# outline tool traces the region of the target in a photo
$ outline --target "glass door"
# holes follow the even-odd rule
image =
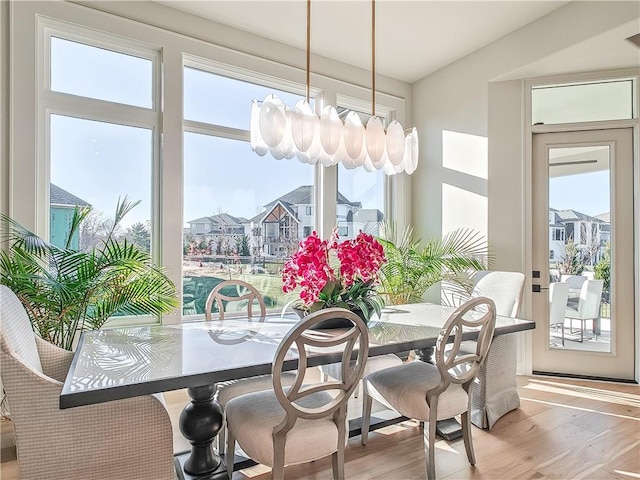
[[[633,139],[632,128],[588,131],[536,134],[533,140],[533,215],[534,219],[533,258],[533,304],[535,321],[533,371],[624,379],[634,379],[634,349],[636,334],[634,330],[634,297],[633,210]]]

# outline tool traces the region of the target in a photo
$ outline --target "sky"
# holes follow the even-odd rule
[[[153,140],[152,130],[51,114],[51,182],[88,202],[111,219],[119,196],[142,201],[127,217],[124,226],[149,220],[151,212],[151,200]],[[313,185],[313,167],[294,159],[275,160],[268,154],[263,158],[252,152],[247,142],[193,133],[184,133],[184,222],[223,212],[238,217],[250,218],[261,212],[264,205],[302,185]],[[51,81],[53,90],[147,108],[153,106],[152,80],[154,64],[149,60],[54,38],[52,42]],[[189,120],[248,130],[252,100],[259,100],[274,92],[291,108],[302,96],[213,74],[186,67],[184,78],[184,117]],[[550,178],[550,207],[558,209],[573,209],[589,215],[597,215],[609,211],[609,172],[598,172],[575,176]],[[351,201],[361,201],[364,208],[376,208],[383,211],[383,172],[369,173],[360,168],[351,170],[339,167],[339,191]]]
[[[551,178],[549,181],[549,206],[558,210],[572,209],[585,214],[593,216],[609,212],[610,208],[609,170],[604,171],[595,172]]]
[[[150,219],[151,201],[153,139],[151,130],[52,114],[51,119],[51,182],[91,204],[96,209],[112,219],[118,196],[143,201],[123,220],[123,226]],[[184,136],[184,222],[223,212],[238,217],[250,218],[261,212],[263,206],[300,186],[313,184],[313,167],[293,159],[276,160],[268,154],[262,158],[252,151],[248,142],[186,132]],[[153,65],[149,60],[54,38],[52,42],[52,69],[51,82],[53,90],[147,108],[153,105],[152,83]],[[301,96],[212,74],[186,67],[184,78],[184,117],[189,120],[248,130],[252,99],[261,100],[267,95],[275,92],[289,107],[293,107]],[[377,208],[383,210],[383,172],[372,174],[361,169],[349,170],[339,168],[339,191],[351,201],[361,201],[364,208]]]

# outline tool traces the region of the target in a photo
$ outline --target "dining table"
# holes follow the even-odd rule
[[[176,455],[176,467],[180,479],[225,479],[227,475],[222,456],[212,446],[223,420],[223,409],[215,400],[216,383],[261,375],[270,373],[276,349],[286,334],[300,320],[294,315],[275,314],[256,318],[241,317],[167,325],[133,326],[82,332],[59,401],[62,409],[187,388],[191,401],[182,412],[179,421],[180,430],[191,445],[191,451]],[[369,357],[413,350],[423,351],[435,347],[438,336],[445,322],[453,312],[455,308],[429,303],[417,303],[387,307],[368,321]],[[535,329],[535,321],[496,316],[495,336]],[[308,352],[308,367],[339,362],[342,352]],[[283,365],[286,370],[297,370],[297,352],[291,348]],[[463,330],[463,340],[477,339],[477,330]],[[350,435],[359,434],[359,421],[350,424]],[[323,334],[334,335],[340,330],[322,330]],[[380,425],[389,424],[385,419]]]

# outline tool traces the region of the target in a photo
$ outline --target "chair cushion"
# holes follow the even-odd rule
[[[402,365],[402,360],[397,355],[391,354],[378,356],[368,357],[363,374],[363,377],[369,373],[394,366]],[[341,378],[341,363],[332,363],[334,364],[320,365],[321,371],[333,378],[340,380]]]
[[[423,421],[429,421],[429,406],[426,399],[427,392],[438,385],[441,377],[437,368],[433,365],[419,361],[415,361],[406,364],[377,371],[366,376],[363,380],[364,391],[376,400],[405,416]],[[467,394],[460,384],[450,384],[448,388],[439,396],[437,410],[437,420],[450,418],[467,410],[468,406],[468,398]]]
[[[267,390],[240,396],[230,400],[226,407],[227,426],[233,433],[238,443],[248,456],[257,462],[269,466],[273,466],[273,429],[285,419],[285,412],[272,391]],[[288,432],[285,450],[285,465],[289,465],[313,461],[329,455],[337,450],[338,430],[331,416],[317,420],[298,419],[293,428]],[[324,392],[319,392],[299,400],[299,404],[310,408],[323,405],[332,400],[331,394]],[[349,428],[345,428],[347,435]],[[347,436],[343,440],[346,444]]]
[[[7,352],[14,355],[26,365],[43,374],[42,367],[30,321],[24,307],[16,295],[6,286],[0,284],[0,340],[1,348]]]
[[[217,383],[217,400],[224,408],[230,400],[236,397],[250,393],[273,389],[273,384],[272,375],[261,375],[259,376],[240,379]],[[283,372],[281,377],[283,386],[289,386],[294,383],[296,375],[294,372]]]

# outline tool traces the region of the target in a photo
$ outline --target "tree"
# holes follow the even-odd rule
[[[150,252],[151,240],[150,232],[146,225],[141,222],[137,222],[130,226],[127,230],[125,235],[128,240],[135,245],[137,245],[141,249],[146,252]]]
[[[565,252],[563,256],[561,256],[561,262],[559,266],[560,273],[564,275],[581,275],[584,269],[584,265],[582,260],[583,256],[577,244],[574,242],[573,237],[569,237],[565,245]]]
[[[246,235],[240,235],[242,236],[236,238],[236,245],[237,251],[240,256],[250,256],[251,252],[250,253],[249,242],[249,237]]]
[[[600,279],[604,281],[604,290],[609,292],[610,286],[610,276],[611,258],[610,260],[611,249],[610,242],[606,242],[604,252],[602,257],[595,267],[595,278]]]
[[[82,223],[79,228],[79,245],[80,251],[86,252],[90,251],[98,245],[106,238],[112,226],[112,220],[106,218],[102,212],[91,210],[86,215]]]

